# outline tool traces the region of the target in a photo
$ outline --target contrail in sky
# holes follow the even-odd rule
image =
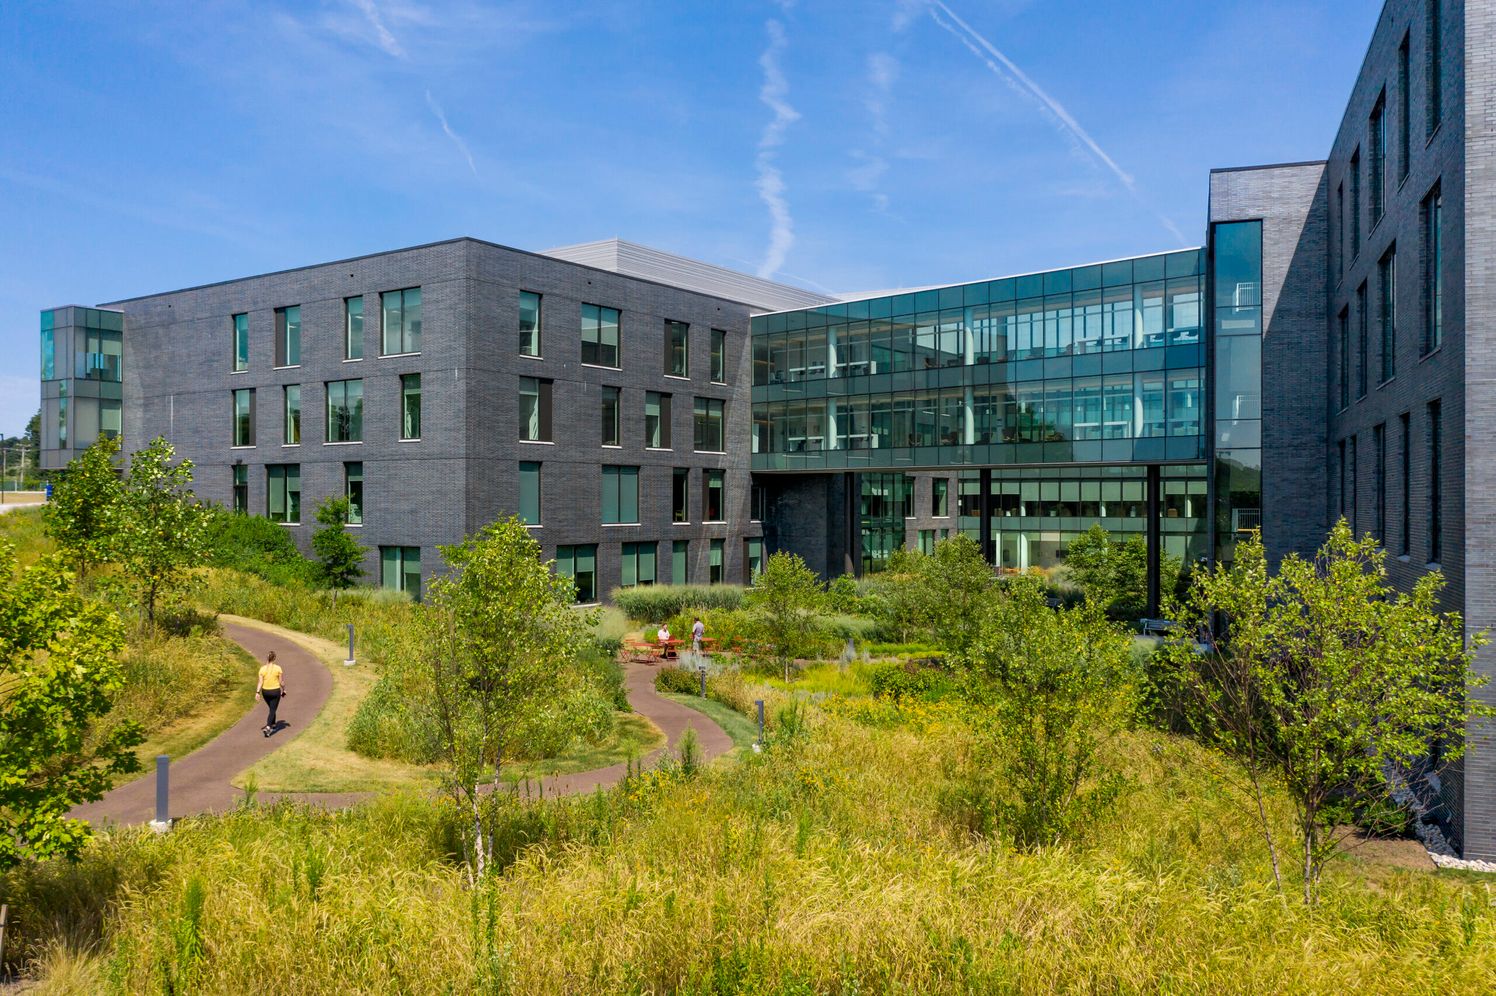
[[[1133,176],[1125,171],[1099,145],[1058,100],[1053,97],[988,40],[963,20],[942,0],[928,0],[931,17],[939,26],[958,39],[996,75],[1015,90],[1040,106],[1066,136],[1077,143],[1104,165],[1139,203],[1144,204]],[[1171,219],[1154,211],[1161,224],[1184,245],[1189,241]],[[952,23],[942,19],[937,7]]]
[[[759,59],[764,78],[760,91],[760,100],[774,112],[774,117],[765,127],[758,144],[756,188],[770,215],[771,227],[770,244],[757,275],[769,279],[779,270],[794,242],[793,222],[785,194],[785,184],[775,161],[776,150],[783,144],[785,130],[801,116],[787,101],[789,87],[779,64],[779,57],[787,45],[783,24],[777,20],[769,20],[767,26],[770,42]]]

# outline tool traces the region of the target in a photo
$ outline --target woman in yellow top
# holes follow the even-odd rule
[[[267,657],[266,663],[259,668],[256,695],[268,706],[268,715],[266,723],[262,728],[262,734],[267,738],[277,730],[277,708],[286,691],[283,670],[276,662],[276,653],[272,650]]]

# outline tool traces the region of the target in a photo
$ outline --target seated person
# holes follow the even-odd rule
[[[673,658],[675,654],[670,642],[672,638],[667,623],[662,623],[657,631],[657,640],[660,644],[664,652],[663,656],[666,658]]]

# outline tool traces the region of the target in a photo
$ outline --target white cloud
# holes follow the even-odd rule
[[[388,54],[397,58],[405,58],[406,54],[403,48],[384,22],[373,0],[351,0],[352,4],[361,12],[374,32],[376,43]]]
[[[437,102],[428,88],[425,92],[426,102],[438,120],[443,131],[456,146],[465,158],[474,176],[478,176],[478,172],[471,152],[466,142],[451,127],[442,108]]]
[[[757,272],[761,278],[770,278],[781,268],[794,242],[793,221],[785,193],[786,187],[776,161],[776,151],[783,144],[785,132],[801,116],[787,101],[789,87],[779,63],[780,56],[788,45],[782,22],[771,20],[766,25],[770,43],[758,59],[764,76],[759,99],[772,110],[775,115],[763,130],[758,144],[756,189],[769,212],[771,229],[769,246]]]
[[[987,39],[958,16],[941,0],[926,0],[929,13],[936,24],[959,40],[995,74],[1014,90],[1037,105],[1056,126],[1060,133],[1102,164],[1140,204],[1142,199],[1133,176],[1125,171],[1099,145],[1058,100],[1048,93]],[[1160,223],[1184,245],[1188,241],[1172,219],[1154,212]],[[949,22],[940,16],[941,11],[949,18]]]

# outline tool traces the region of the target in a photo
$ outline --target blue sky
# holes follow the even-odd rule
[[[5,0],[0,22],[0,433],[17,433],[37,406],[37,311],[64,303],[88,304],[467,234],[531,250],[615,236],[813,288],[848,291],[955,281],[1200,244],[1209,168],[1323,157],[1381,8],[1380,0],[1151,2],[1004,0],[692,3],[363,0],[140,2]]]

